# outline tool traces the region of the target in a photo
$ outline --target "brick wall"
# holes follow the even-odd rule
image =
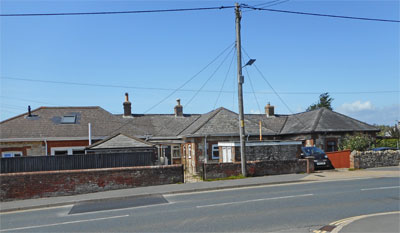
[[[11,151],[21,151],[23,154],[23,156],[40,155],[44,155],[45,153],[45,149],[44,142],[38,141],[33,141],[29,142],[1,142],[0,145],[0,152]]]
[[[367,168],[379,167],[392,166],[398,166],[400,161],[400,151],[392,151],[387,151],[378,152],[370,151],[361,152],[357,151],[353,151],[350,155],[350,168],[360,169]]]
[[[297,160],[301,152],[300,153],[301,147],[301,145],[275,145],[273,146],[254,146],[246,147],[245,152],[247,160],[251,161],[266,160],[280,160],[278,161],[285,160]],[[238,151],[239,157],[240,159],[240,148]]]
[[[33,172],[5,174],[0,174],[1,184],[0,197],[0,201],[8,201],[13,200],[70,195],[89,193],[101,191],[156,185],[169,184],[184,182],[183,169],[183,165],[170,165],[168,166],[127,167],[123,168],[89,169],[83,170],[48,171],[46,172]]]
[[[51,153],[51,149],[53,148],[62,147],[85,147],[89,145],[89,144],[88,140],[74,140],[70,141],[49,141],[47,142],[48,146],[48,155],[52,154]],[[92,143],[95,143],[97,141],[92,141]]]
[[[282,174],[303,173],[307,172],[307,159],[301,159],[299,160],[275,161],[252,161],[247,163],[247,172],[249,176],[254,176],[277,175]],[[203,164],[203,178],[206,179],[224,178],[241,174],[241,163],[211,163],[209,164]]]

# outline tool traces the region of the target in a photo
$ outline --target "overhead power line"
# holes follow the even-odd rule
[[[220,6],[218,7],[213,7],[191,8],[171,9],[149,10],[145,10],[123,11],[111,11],[89,12],[75,12],[53,13],[31,13],[9,14],[0,14],[0,16],[5,17],[16,17],[37,16],[67,16],[88,15],[100,15],[121,14],[133,14],[154,13],[179,12],[190,11],[196,11],[213,10],[217,10],[233,8],[236,6]]]
[[[110,11],[88,12],[71,12],[49,13],[27,13],[5,14],[0,14],[0,17],[25,17],[48,16],[68,16],[91,15],[104,15],[127,14],[133,14],[156,13],[178,12],[195,11],[215,10],[230,9],[236,6],[220,6],[218,7],[210,7],[188,8],[167,9],[151,10],[145,10],[123,11]],[[371,18],[350,16],[346,16],[326,14],[315,13],[294,11],[281,10],[266,8],[259,7],[242,4],[241,7],[253,10],[268,11],[274,12],[295,14],[315,16],[329,17],[349,19],[360,20],[376,21],[385,22],[392,22],[399,23],[400,20],[385,19]],[[286,2],[290,0],[284,0],[282,1],[275,1],[267,2],[271,4],[265,7],[269,7]],[[263,3],[258,5],[264,5]]]
[[[230,63],[224,79],[221,87],[216,100],[214,104],[213,109],[215,109],[220,97],[224,87],[230,71],[236,54],[236,49],[235,49]]]
[[[191,98],[186,104],[187,107],[192,101],[205,86],[214,76],[218,71],[220,68],[225,62],[229,56],[235,49],[234,45],[231,50],[225,57],[219,65],[210,76],[202,85]]]
[[[305,125],[294,113],[288,105],[283,99],[276,91],[273,87],[260,70],[257,66],[258,65],[254,64],[253,65],[258,72],[262,78],[279,99],[293,115],[299,123],[305,127]],[[250,57],[244,48],[242,47],[243,50],[247,57],[250,59]]]
[[[261,8],[262,6],[262,8],[275,6],[275,5],[279,5],[287,2],[291,0],[273,0],[275,1],[271,1],[259,4],[253,5],[253,7],[257,7]],[[247,9],[249,10],[244,10],[243,12],[253,11],[253,9]]]
[[[316,13],[304,12],[295,11],[281,10],[265,8],[254,7],[252,6],[244,5],[243,8],[246,8],[255,10],[266,11],[282,13],[296,14],[303,15],[315,16],[326,17],[339,18],[346,19],[359,20],[374,21],[383,22],[400,23],[400,20],[385,19],[373,18],[360,17],[350,16],[335,15],[327,14]]]
[[[251,79],[250,75],[248,71],[247,66],[244,67],[249,81],[251,89],[257,105],[258,109],[260,113],[262,112],[260,106],[260,105],[255,92],[252,80]]]
[[[176,89],[174,90],[168,95],[164,98],[162,99],[154,105],[152,106],[147,110],[143,113],[146,113],[150,111],[169,98],[175,93],[181,89],[195,78],[212,64],[221,56],[228,50],[234,46],[235,42],[233,42],[219,54],[218,54],[216,58],[215,58],[198,72],[193,76],[181,85]]]
[[[178,90],[174,88],[149,87],[131,86],[120,85],[106,84],[86,83],[74,82],[58,81],[35,79],[19,78],[11,77],[3,77],[3,75],[0,79],[14,80],[19,81],[31,82],[44,83],[56,84],[69,85],[86,86],[93,87],[116,88],[130,89],[143,90],[171,91],[190,92],[196,92],[199,90],[193,89],[184,89],[182,88]],[[387,94],[400,93],[400,90],[388,90],[366,91],[332,91],[326,90],[319,92],[278,92],[279,94],[292,95],[313,95],[320,94],[323,92],[328,92],[332,94]],[[214,90],[204,89],[199,92],[218,93],[220,92],[225,93],[236,93],[236,91],[220,90]],[[255,94],[272,94],[275,92],[261,91],[256,91]],[[0,96],[1,98],[7,98],[4,96]],[[252,92],[243,92],[246,93],[254,93]]]

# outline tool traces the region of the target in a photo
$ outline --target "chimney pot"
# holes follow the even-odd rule
[[[31,110],[31,108],[29,104],[28,106],[28,117],[32,117]]]

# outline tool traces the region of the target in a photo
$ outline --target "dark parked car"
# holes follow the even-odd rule
[[[330,161],[324,151],[317,147],[303,147],[301,148],[302,152],[301,157],[304,158],[309,156],[313,156],[314,158],[314,164],[316,168],[333,168],[333,167]]]

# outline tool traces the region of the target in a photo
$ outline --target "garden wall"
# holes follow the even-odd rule
[[[399,165],[400,157],[400,151],[389,150],[387,151],[377,151],[379,152],[371,151],[360,152],[358,151],[353,151],[350,155],[350,168],[358,169],[378,167],[393,166],[397,166]]]
[[[251,161],[247,162],[247,172],[248,176],[254,176],[277,175],[282,174],[303,173],[307,172],[307,159],[300,159],[298,160],[276,161]],[[241,174],[241,163],[208,163],[203,165],[203,178],[208,179],[225,178],[231,176],[235,176]],[[314,163],[311,163],[312,168],[312,172]]]
[[[155,185],[170,184],[184,182],[183,165],[169,165],[167,166],[126,167],[120,168],[112,168],[73,170],[49,171],[0,174],[1,184],[0,197],[0,201],[7,201],[19,199],[24,199],[59,196],[81,194],[102,191]]]

